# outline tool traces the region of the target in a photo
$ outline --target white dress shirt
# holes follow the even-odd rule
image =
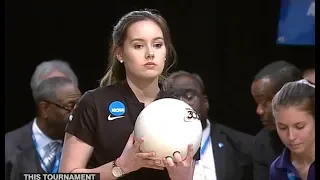
[[[32,132],[35,139],[37,145],[36,149],[41,158],[44,159],[45,154],[45,150],[44,147],[48,145],[50,143],[55,141],[53,140],[44,134],[38,126],[36,122],[37,121],[35,117],[32,127]],[[46,169],[42,162],[40,161],[41,166],[44,171],[46,171]],[[61,143],[63,142],[60,140],[56,140]]]
[[[210,135],[211,135],[210,130],[210,122],[211,121],[207,120],[207,125],[205,129],[203,131],[201,143],[201,151],[203,151],[203,148],[205,148],[205,150],[203,154],[200,154],[200,159],[201,160],[197,161],[194,172],[193,180],[216,180],[216,174],[215,165],[212,147],[212,143]],[[208,137],[210,138],[206,147],[204,147],[203,146]]]

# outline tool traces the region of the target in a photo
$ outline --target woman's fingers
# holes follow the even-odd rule
[[[188,146],[187,156],[185,160],[183,161],[190,163],[193,161],[193,146],[194,145],[190,144]]]
[[[172,158],[170,157],[165,157],[167,158],[163,158],[163,163],[166,167],[170,167],[175,166],[175,164]]]
[[[134,145],[133,143],[133,147],[135,148],[136,151],[137,149],[137,152],[140,152],[140,146],[143,142],[143,138],[141,136],[139,139],[135,140]]]
[[[183,160],[179,152],[178,151],[173,154],[173,159],[175,163],[181,163]]]
[[[137,153],[136,156],[140,158],[146,159],[151,158],[156,156],[155,152],[152,152],[148,153]]]

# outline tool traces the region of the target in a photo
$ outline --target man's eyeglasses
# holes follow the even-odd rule
[[[63,106],[62,105],[52,102],[53,101],[44,100],[45,103],[46,101],[46,103],[54,105],[58,108],[63,109],[69,112],[70,113],[73,109],[74,108]]]

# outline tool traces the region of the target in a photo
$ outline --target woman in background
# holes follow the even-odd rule
[[[270,168],[270,180],[281,180],[285,179],[294,180],[315,180],[315,85],[305,80],[299,80],[301,81],[287,83],[282,88],[275,96],[272,102],[273,114],[275,118],[277,131],[280,138],[286,147],[283,152],[272,164]]]

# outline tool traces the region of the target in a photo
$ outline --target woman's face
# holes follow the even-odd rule
[[[280,107],[279,111],[275,115],[275,119],[276,123],[277,131],[282,141],[291,152],[299,154],[305,152],[311,148],[315,142],[315,124],[313,116],[309,113],[305,111],[298,107],[294,107],[282,108]]]
[[[165,61],[166,55],[166,46],[165,46],[163,33],[160,27],[154,22],[150,20],[143,20],[134,23],[128,27],[125,40],[123,46],[118,54],[118,60],[122,60],[124,64],[126,71],[126,75],[132,78],[145,79],[153,79],[158,77],[162,72],[164,68]]]

